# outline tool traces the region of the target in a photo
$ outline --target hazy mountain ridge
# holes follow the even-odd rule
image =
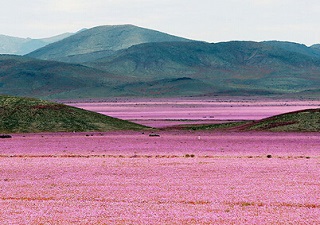
[[[311,48],[320,50],[320,44],[315,44],[309,47],[311,47]]]
[[[39,39],[25,38],[21,38],[4,35],[0,35],[0,54],[7,54],[24,55],[29,53],[35,50],[43,47],[49,44],[60,40],[72,35],[72,33],[65,33],[63,34],[47,38]]]
[[[87,65],[107,71],[114,74],[130,75],[142,80],[147,81],[175,78],[187,77],[198,80],[212,87],[211,94],[227,93],[228,92],[236,94],[245,93],[290,93],[316,89],[320,83],[320,58],[308,56],[305,54],[290,51],[264,43],[252,42],[235,41],[213,44],[202,42],[187,42],[189,43],[175,42],[151,43],[136,45],[125,50],[119,51],[111,56],[98,60]]]
[[[60,62],[39,60],[22,56],[6,55],[0,55],[0,94],[47,98],[70,98],[93,97],[105,96],[112,92],[112,91],[119,83],[123,84],[132,81],[132,79],[121,76],[116,76],[103,71],[77,64],[69,64]],[[125,82],[121,81],[125,78]]]
[[[127,48],[138,44],[151,42],[174,41],[190,41],[187,39],[178,37],[157,31],[130,25],[117,25],[113,26],[99,26],[79,32],[69,37],[39,49],[27,55],[39,59],[49,60],[47,59],[66,62],[80,62],[87,61],[75,56],[87,55],[95,52],[99,53],[103,52],[107,54],[100,57],[108,56],[115,51]]]
[[[101,26],[81,31],[69,37],[46,46],[31,53],[26,57],[3,56],[0,60],[0,93],[48,98],[95,98],[119,96],[140,96],[149,97],[165,96],[169,97],[180,96],[202,96],[223,95],[240,96],[247,95],[305,97],[316,97],[320,95],[320,51],[316,45],[309,47],[298,43],[275,41],[256,42],[250,41],[236,41],[213,43],[194,41],[131,25],[120,25],[116,26]],[[36,60],[31,57],[43,58],[47,60]],[[7,60],[15,57],[16,63]],[[57,60],[65,63],[54,62],[49,60]],[[68,64],[74,62],[83,64]]]
[[[306,55],[307,56],[319,58],[320,56],[320,43],[318,48],[317,45],[313,45],[309,47],[303,44],[300,44],[292,42],[278,41],[266,41],[262,43],[265,43],[271,45],[275,47],[278,47],[288,51]]]
[[[257,65],[263,66],[272,63],[285,63],[294,66],[319,64],[320,56],[316,54],[316,50],[309,54],[303,52],[293,51],[261,42],[240,41],[236,41],[216,43],[196,42],[184,42],[173,42],[151,43],[136,45],[124,50],[116,52],[110,56],[103,58],[87,64],[101,69],[112,70],[114,64],[120,64],[122,63],[132,67],[129,72],[134,73],[140,70],[157,69],[162,70],[168,61],[175,65],[170,66],[176,71],[183,66],[194,68],[210,68],[222,69],[233,68],[238,66]],[[126,69],[122,64],[120,69]]]

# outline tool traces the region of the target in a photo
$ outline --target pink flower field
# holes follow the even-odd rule
[[[13,135],[12,139],[1,140],[0,175],[1,190],[0,195],[1,212],[0,217],[1,224],[320,224],[320,218],[320,136],[316,133],[293,134],[252,133],[178,132],[161,131],[158,137],[149,137],[147,133],[127,132],[59,134],[41,134]]]
[[[151,131],[138,132],[134,131],[124,131],[96,133],[62,133],[12,134],[12,138],[0,139],[0,224],[160,224],[304,224],[320,224],[320,133],[225,132],[201,131],[163,130],[155,133],[160,136],[149,136]],[[257,114],[272,114],[272,109],[264,111],[258,110]],[[304,103],[298,103],[293,107],[305,107]],[[126,116],[127,108],[120,113]],[[189,105],[185,111],[191,111]],[[254,116],[254,111],[247,111]],[[217,112],[211,109],[210,114]]]
[[[162,99],[152,100],[148,99],[120,100],[115,101],[103,102],[94,102],[70,103],[70,105],[104,114],[118,118],[128,120],[149,126],[158,128],[181,124],[216,123],[221,123],[221,121],[256,120],[279,114],[293,111],[320,107],[320,101],[304,101],[288,100],[284,101],[268,100],[232,100],[228,99],[212,100],[200,99],[196,100],[190,99]]]

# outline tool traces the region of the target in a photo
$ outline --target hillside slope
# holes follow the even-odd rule
[[[305,45],[292,42],[278,41],[266,41],[262,42],[262,43],[270,45],[274,47],[277,47],[287,51],[297,53],[308,56],[308,57],[319,58],[320,56],[320,49],[317,49],[316,45],[315,45],[308,47]]]
[[[282,114],[251,123],[239,127],[240,130],[253,131],[253,130],[258,131],[269,131],[292,132],[320,132],[320,109],[310,109],[298,111]]]
[[[316,49],[320,51],[320,44],[315,44],[311,46],[311,48]]]
[[[0,54],[7,54],[24,55],[43,47],[49,44],[63,39],[71,35],[71,33],[66,33],[52,37],[40,39],[25,38],[21,38],[4,35],[0,35]]]
[[[98,131],[121,130],[138,130],[145,129],[146,127],[126,121],[106,116],[96,113],[61,104],[28,98],[5,96],[0,95],[0,133],[18,133],[41,132],[62,132],[85,131]]]
[[[205,84],[204,86],[210,86],[211,91],[204,91],[203,94],[220,94],[243,95],[287,94],[318,90],[320,85],[320,58],[310,56],[294,51],[290,51],[283,48],[266,43],[234,41],[214,44],[200,42],[178,42],[148,43],[133,46],[125,50],[118,51],[111,56],[103,58],[87,64],[86,65],[107,71],[110,73],[122,75],[129,75],[141,80],[141,82],[149,82],[157,80],[159,84],[161,79],[176,79],[184,77],[190,78],[190,83],[195,80],[199,80]]]
[[[106,57],[90,62],[79,64],[73,64],[33,59],[28,57],[6,56],[0,56],[0,93],[10,95],[29,96],[53,99],[102,98],[119,96],[168,97],[193,96],[268,96],[286,98],[320,98],[320,60],[315,49],[311,49],[303,45],[293,43],[232,41],[213,44],[202,42],[181,42],[160,42],[146,43],[132,46],[126,49],[119,50]]]
[[[65,62],[83,62],[90,61],[110,55],[115,51],[127,48],[137,44],[153,42],[174,41],[189,41],[186,39],[163,33],[153,30],[143,28],[131,25],[116,25],[114,26],[102,26],[96,27],[79,32],[67,38],[44,47],[28,54],[28,56],[40,59],[49,60],[53,60]]]
[[[186,125],[182,125],[174,126],[168,129],[180,129],[197,131],[206,130],[211,130],[227,132],[252,131],[282,132],[320,132],[320,108],[315,109],[310,109],[302,110],[281,114],[263,119],[255,121],[241,121],[224,123],[212,124]]]
[[[102,97],[108,97],[117,92],[114,89],[120,81],[122,84],[131,80],[125,76],[115,76],[106,72],[80,65],[49,61],[38,60],[20,56],[0,55],[0,93],[8,95],[36,97],[52,99],[57,98],[88,98],[93,97],[97,98]]]

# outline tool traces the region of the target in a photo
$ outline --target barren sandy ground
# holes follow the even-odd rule
[[[13,135],[12,139],[1,139],[0,168],[0,224],[320,224],[320,135],[316,133],[291,134],[279,133],[234,133],[162,131],[159,137],[149,137],[149,133],[129,132],[49,134],[41,134]]]

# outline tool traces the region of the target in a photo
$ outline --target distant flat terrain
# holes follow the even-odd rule
[[[205,99],[157,99],[123,100],[119,99],[100,102],[88,102],[70,103],[70,105],[101,113],[110,116],[135,122],[141,124],[158,128],[167,127],[175,125],[188,124],[220,123],[233,121],[252,120],[257,120],[284,113],[300,110],[320,107],[320,101],[279,100],[262,99],[258,100],[248,99],[249,100],[215,99],[211,100]]]

